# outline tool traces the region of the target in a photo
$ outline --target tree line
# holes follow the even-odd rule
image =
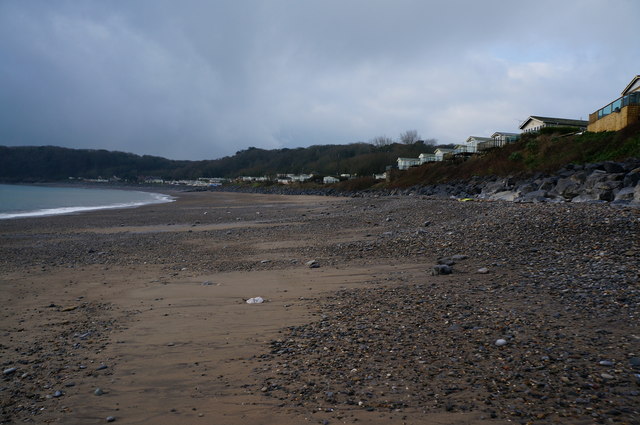
[[[416,157],[421,153],[432,153],[435,149],[434,141],[415,140],[409,143],[391,142],[378,144],[361,142],[343,145],[316,145],[304,148],[288,148],[269,150],[252,147],[237,152],[233,155],[218,159],[193,161],[165,159],[161,157],[103,150],[73,149],[51,146],[9,147],[0,145],[0,180],[4,182],[37,182],[66,180],[70,177],[92,179],[117,177],[123,180],[134,182],[147,177],[159,177],[166,180],[193,179],[204,177],[272,176],[283,173],[311,173],[323,175],[354,174],[364,176],[384,172],[387,166],[395,164],[398,157]]]

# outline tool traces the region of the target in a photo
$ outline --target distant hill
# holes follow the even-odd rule
[[[365,176],[383,172],[387,166],[395,164],[398,156],[416,157],[421,153],[432,153],[436,147],[419,141],[412,144],[395,143],[379,146],[363,143],[340,145],[318,145],[305,148],[266,150],[252,147],[238,152],[234,155],[214,160],[190,161],[177,161],[160,157],[102,150],[72,149],[50,146],[14,147],[0,146],[0,182],[41,182],[65,180],[70,177],[93,178],[110,178],[114,176],[127,181],[136,181],[141,177],[157,176],[166,179],[194,179],[202,177],[226,177],[275,175],[281,173],[318,173],[322,175],[333,175],[345,173]]]

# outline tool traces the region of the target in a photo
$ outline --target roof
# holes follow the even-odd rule
[[[492,139],[489,137],[469,136],[466,141],[468,142],[473,139],[475,140],[482,141],[488,141]]]
[[[491,138],[493,138],[500,135],[511,136],[516,136],[520,135],[518,133],[506,132],[496,132],[492,134]]]
[[[625,88],[620,95],[624,96],[627,94],[631,93],[631,92],[640,90],[640,75],[636,75],[631,81]]]
[[[437,152],[439,151],[444,153],[453,152],[454,149],[444,148],[438,148],[434,151]]]
[[[527,125],[531,120],[537,120],[547,125],[565,126],[569,126],[586,127],[589,121],[562,118],[548,117],[535,116],[531,116],[518,127],[521,129]]]

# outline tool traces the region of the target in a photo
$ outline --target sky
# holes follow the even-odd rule
[[[105,149],[191,160],[220,158],[250,147],[272,149],[366,142],[383,135],[397,140],[402,132],[415,129],[423,139],[436,139],[438,144],[462,143],[470,136],[488,136],[497,131],[517,132],[520,124],[531,115],[581,119],[615,99],[640,69],[639,31],[640,1],[634,0],[441,0],[55,0],[0,0],[0,146],[51,145],[73,148]]]

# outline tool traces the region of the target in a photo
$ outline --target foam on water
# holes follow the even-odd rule
[[[5,205],[0,205],[0,219],[37,217],[66,214],[106,209],[132,208],[152,204],[172,202],[176,199],[164,194],[134,191],[107,189],[63,188],[32,186],[0,185],[0,203]]]

